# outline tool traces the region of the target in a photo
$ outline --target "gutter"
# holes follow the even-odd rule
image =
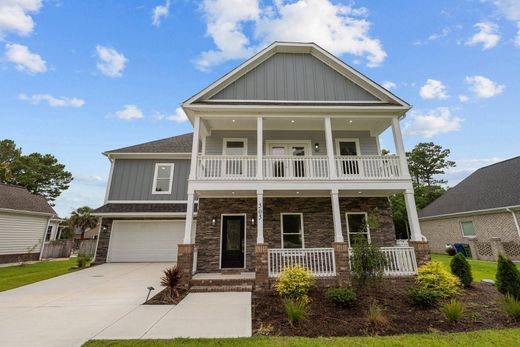
[[[520,205],[515,205],[513,206],[509,206],[494,208],[478,210],[467,211],[444,214],[442,214],[433,216],[419,217],[419,220],[422,221],[449,218],[455,218],[460,216],[464,216],[476,214],[480,214],[495,213],[503,211],[509,212],[513,209],[519,209]]]

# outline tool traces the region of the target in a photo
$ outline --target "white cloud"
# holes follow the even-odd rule
[[[371,23],[365,19],[368,11],[364,8],[355,8],[345,5],[333,3],[329,0],[301,0],[295,1],[279,0],[275,1],[273,6],[261,6],[260,0],[204,0],[201,7],[207,26],[207,33],[213,40],[216,46],[215,50],[203,52],[195,63],[199,69],[205,70],[228,60],[245,58],[274,41],[294,41],[315,42],[335,55],[349,54],[366,59],[368,66],[378,66],[383,62],[387,55],[378,39],[372,38],[369,34]],[[248,37],[244,29],[244,25],[251,25],[252,37]],[[252,43],[252,38],[257,43]]]
[[[474,25],[479,31],[466,41],[466,45],[473,46],[477,45],[482,44],[482,49],[484,50],[492,48],[497,45],[500,39],[500,34],[499,29],[497,24],[489,22],[481,22]]]
[[[474,93],[477,98],[489,98],[493,97],[502,93],[505,88],[505,85],[500,85],[489,79],[483,76],[470,76],[465,78],[465,82],[469,84],[469,89]]]
[[[126,64],[128,60],[123,54],[118,52],[114,48],[98,45],[96,48],[99,60],[97,64],[97,68],[104,74],[110,77],[121,77]]]
[[[22,45],[18,44],[5,44],[6,52],[5,56],[7,60],[15,64],[15,68],[20,71],[30,74],[42,73],[46,71],[47,69],[45,60],[42,59],[40,55],[30,52],[27,46]]]
[[[466,95],[459,95],[458,97],[460,102],[468,102],[470,99],[470,97]]]
[[[446,87],[442,81],[432,79],[428,79],[425,84],[420,89],[420,96],[424,99],[445,99],[449,97],[446,93]]]
[[[88,185],[105,186],[107,182],[107,179],[101,176],[95,176],[97,175],[90,176],[81,175],[77,176],[74,176],[74,182],[77,182]]]
[[[456,163],[456,167],[448,168],[443,178],[447,180],[452,187],[457,184],[479,168],[493,164],[504,160],[504,158],[493,157],[489,158],[467,159],[454,160]]]
[[[412,111],[411,117],[411,121],[405,125],[404,130],[406,134],[411,135],[423,136],[424,137],[429,138],[438,134],[450,132],[459,130],[461,125],[462,119],[453,115],[452,114],[449,108],[444,107],[440,107],[424,113],[417,111]]]
[[[25,94],[20,94],[19,97],[20,100],[30,102],[34,104],[38,104],[42,102],[47,102],[48,105],[52,107],[70,107],[79,108],[85,104],[85,100],[74,97],[72,98],[64,97],[60,97],[56,98],[48,94],[34,94],[30,97]]]
[[[127,120],[139,119],[144,117],[142,111],[135,105],[125,105],[123,109],[116,112],[116,114],[117,118]]]
[[[437,33],[435,33],[429,36],[428,39],[429,40],[431,41],[439,39],[443,37],[445,37],[450,33],[450,29],[448,28],[443,28],[441,32]]]
[[[0,0],[0,39],[8,32],[13,32],[22,36],[27,36],[34,30],[34,23],[32,18],[30,15],[38,12],[42,5],[42,0]]]
[[[494,4],[502,15],[506,17],[508,20],[515,21],[520,21],[520,2],[517,0],[487,0]]]
[[[517,35],[514,42],[516,46],[520,47],[520,21],[518,24],[517,22],[518,32],[517,30]]]
[[[389,81],[384,81],[382,84],[382,85],[385,89],[389,90],[397,88],[397,87],[396,83]]]
[[[170,114],[156,113],[154,116],[155,119],[160,120],[167,120],[174,121],[180,123],[187,121],[188,119],[184,111],[181,107],[178,107],[175,112],[174,114]]]
[[[170,1],[171,0],[166,0],[164,5],[159,5],[154,8],[152,12],[152,24],[157,27],[160,26],[161,20],[163,17],[167,17],[169,15]]]

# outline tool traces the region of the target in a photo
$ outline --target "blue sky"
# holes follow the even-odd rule
[[[420,141],[432,141],[450,149],[458,166],[447,174],[451,186],[477,168],[504,159],[518,155],[520,146],[518,101],[520,86],[520,0],[384,1],[281,0],[275,1],[243,0],[74,1],[0,0],[0,138],[14,139],[26,154],[35,151],[54,154],[76,177],[70,188],[56,202],[56,210],[65,217],[73,208],[86,204],[95,207],[102,204],[109,167],[103,151],[188,132],[192,128],[178,108],[180,103],[274,40],[315,41],[376,81],[385,85],[414,106],[402,124],[407,150]],[[382,136],[383,146],[391,147],[392,139],[388,132]]]

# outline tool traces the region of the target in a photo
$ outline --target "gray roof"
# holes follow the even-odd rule
[[[22,211],[45,213],[55,215],[56,213],[43,196],[30,193],[26,188],[20,186],[4,184],[0,183],[0,209],[8,209]]]
[[[118,149],[112,150],[105,152],[106,154],[117,153],[191,153],[191,150],[193,138],[193,133],[188,133],[181,135],[175,136],[153,141],[131,146]]]
[[[187,203],[110,203],[102,206],[98,208],[93,211],[94,214],[99,213],[161,213],[182,212],[186,212],[187,207]]]
[[[485,167],[479,169],[432,203],[419,212],[419,218],[438,216],[441,215],[505,207],[516,206],[520,206],[520,156]]]

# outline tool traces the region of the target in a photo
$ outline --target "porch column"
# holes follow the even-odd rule
[[[334,156],[333,141],[332,129],[331,122],[331,118],[327,116],[324,121],[325,126],[326,148],[327,152],[329,167],[330,172],[329,173],[330,178],[333,179],[337,178],[337,174]]]
[[[331,190],[331,196],[333,216],[334,230],[334,242],[336,243],[340,243],[344,242],[343,233],[342,235],[341,217],[339,201],[338,190]]]
[[[422,241],[423,239],[421,231],[414,197],[414,192],[412,188],[408,189],[404,193],[405,202],[411,233],[411,241]]]
[[[192,180],[196,178],[197,161],[197,157],[199,152],[199,145],[200,123],[200,118],[197,114],[194,117],[193,131],[193,135],[192,150],[191,159],[190,174],[189,179]]]
[[[194,193],[192,192],[188,192],[187,209],[186,215],[185,230],[183,242],[183,244],[191,244],[192,242],[192,226],[193,222],[194,202]]]
[[[257,179],[262,179],[263,177],[263,119],[260,115],[258,118],[257,116],[257,171],[256,176],[257,174]]]
[[[407,163],[406,154],[405,150],[398,116],[392,118],[392,130],[396,151],[399,158],[401,170],[401,176],[409,177],[409,171]]]
[[[264,242],[263,225],[263,190],[257,190],[257,244],[263,244]]]

